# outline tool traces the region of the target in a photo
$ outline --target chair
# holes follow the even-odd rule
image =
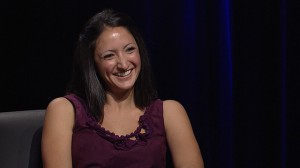
[[[0,167],[7,168],[38,168],[42,167],[41,152],[41,142],[42,128],[45,112],[45,110],[28,110],[26,111],[0,112]]]

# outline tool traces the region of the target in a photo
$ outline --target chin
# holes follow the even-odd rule
[[[123,92],[131,90],[134,88],[134,82],[130,82],[122,83],[117,82],[113,84],[112,84],[110,88],[110,90],[114,92],[114,91],[117,92]]]
[[[120,86],[119,85],[118,90],[126,91],[131,90],[134,88],[134,85],[130,85],[126,86],[122,85],[124,86]]]

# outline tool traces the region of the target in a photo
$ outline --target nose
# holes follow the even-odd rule
[[[126,55],[127,54],[121,53],[119,53],[118,56],[117,63],[117,67],[121,69],[127,69],[129,65],[128,62]]]

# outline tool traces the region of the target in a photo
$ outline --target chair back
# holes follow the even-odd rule
[[[41,149],[41,143],[42,127],[44,119],[45,110],[27,110],[24,111],[0,112],[0,167],[7,168],[42,168]]]

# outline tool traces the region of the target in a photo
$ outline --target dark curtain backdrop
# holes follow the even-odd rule
[[[300,151],[299,120],[300,120],[299,77],[300,18],[299,14],[300,4],[298,0],[180,0],[176,1],[104,0],[73,1],[61,0],[32,0],[20,3],[13,1],[1,2],[1,91],[1,102],[0,111],[6,111],[36,109],[45,109],[49,101],[56,97],[64,95],[65,88],[70,76],[71,61],[73,53],[80,30],[89,17],[104,8],[112,8],[125,12],[133,17],[143,34],[151,56],[151,61],[159,94],[161,99],[176,99],[184,105],[190,117],[207,168],[249,168],[268,167],[289,168],[300,167],[299,155]]]

